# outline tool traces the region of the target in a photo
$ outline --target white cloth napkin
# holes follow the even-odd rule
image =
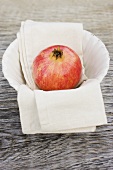
[[[95,131],[95,126],[105,124],[107,123],[105,112],[102,95],[99,82],[95,79],[90,79],[86,81],[78,88],[69,90],[51,91],[46,92],[46,91],[39,90],[35,90],[33,91],[30,89],[25,85],[21,85],[18,94],[18,101],[20,112],[20,116],[22,127],[22,129],[23,133],[27,134],[40,133],[59,133],[80,132],[91,132]]]
[[[83,58],[82,60],[83,54],[82,48],[83,30],[83,25],[80,23],[54,23],[36,22],[29,20],[25,21],[27,22],[22,22],[21,26],[20,31],[17,35],[18,40],[19,44],[20,60],[22,67],[23,73],[27,84],[32,90],[37,89],[37,87],[34,82],[32,74],[32,64],[34,59],[39,53],[39,52],[48,47],[54,45],[64,45],[69,47],[73,49],[79,56],[83,66]],[[84,67],[82,68],[83,72],[82,77],[80,82],[87,78],[86,77],[84,73]]]
[[[80,57],[82,63],[83,63],[82,56],[83,58],[82,49],[83,28],[82,24],[76,23],[42,23],[30,21],[22,22],[20,31],[17,35],[17,37],[19,44],[20,62],[22,66],[22,70],[26,81],[26,85],[21,85],[18,94],[18,102],[19,106],[22,129],[23,133],[27,134],[38,133],[56,133],[79,132],[94,131],[97,125],[105,124],[107,123],[102,96],[99,83],[97,80],[87,80],[83,85],[78,88],[69,90],[53,91],[46,92],[38,89],[34,82],[32,75],[32,64],[34,59],[40,51],[49,46],[58,44],[62,45],[66,45],[75,50]],[[86,79],[84,72],[84,66],[83,68],[83,73],[82,80]]]

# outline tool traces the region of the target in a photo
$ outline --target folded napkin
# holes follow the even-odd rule
[[[23,133],[27,134],[38,133],[59,133],[80,132],[88,132],[95,131],[95,126],[105,124],[107,123],[105,112],[102,95],[99,82],[95,79],[90,79],[86,81],[78,88],[69,90],[49,91],[36,90],[32,91],[30,88],[25,85],[21,85],[18,94],[18,101],[20,112],[20,116],[22,127],[22,129]]]
[[[84,80],[86,79],[86,77],[84,73],[83,58],[82,44],[83,36],[83,25],[80,23],[48,23],[36,22],[28,20],[26,22],[22,22],[21,26],[20,31],[17,35],[18,40],[19,44],[20,60],[22,67],[23,73],[27,84],[32,90],[37,89],[37,87],[34,82],[32,74],[32,64],[34,59],[39,53],[39,52],[48,47],[54,45],[64,45],[74,49],[79,56],[81,60],[83,68],[83,72],[80,83]]]
[[[27,134],[38,133],[58,133],[77,132],[81,132],[94,131],[97,125],[105,124],[107,123],[102,96],[99,83],[97,79],[88,80],[82,84],[79,88],[67,90],[53,91],[46,92],[38,89],[34,82],[32,74],[32,64],[34,59],[40,51],[49,46],[59,44],[68,46],[76,51],[76,52],[80,57],[82,63],[83,69],[82,77],[80,83],[87,79],[85,75],[85,70],[83,64],[82,42],[83,36],[83,28],[82,24],[78,23],[44,23],[30,21],[22,22],[20,31],[17,35],[19,45],[20,61],[22,68],[23,74],[27,85],[21,85],[18,92],[18,103],[20,112],[20,116],[22,128],[23,133]]]

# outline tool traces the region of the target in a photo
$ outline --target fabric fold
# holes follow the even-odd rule
[[[63,130],[68,129],[85,127],[96,126],[107,123],[105,112],[102,95],[101,93],[99,81],[95,79],[90,79],[85,82],[78,88],[69,90],[51,91],[46,92],[44,91],[39,90],[35,90],[36,105],[37,105],[38,111],[41,127],[44,131],[48,131],[52,129],[53,131],[57,131],[61,129]]]
[[[36,101],[36,96],[38,97],[38,95],[36,95],[36,93],[37,92],[30,89],[29,89],[27,85],[21,85],[18,92],[18,99],[17,97],[19,109],[20,115],[20,119],[21,123],[22,131],[24,134],[28,134],[45,133],[70,133],[89,132],[93,132],[97,129],[96,128],[95,126],[89,126],[82,128],[84,127],[77,128],[67,129],[67,126],[66,129],[55,130],[51,128],[47,130],[48,129],[43,129],[43,125],[45,124],[43,120],[43,119],[40,118],[40,110],[37,106]],[[45,111],[43,109],[43,116],[44,120],[47,120],[46,124],[48,124],[48,118]],[[37,102],[41,101],[40,100],[39,98]],[[64,118],[65,120],[65,116],[64,114]],[[62,123],[63,125],[63,120]],[[42,113],[42,110],[41,111]]]
[[[35,96],[33,91],[26,85],[21,85],[18,92],[18,95],[17,99],[19,108],[20,115],[20,119],[21,123],[22,131],[24,134],[28,134],[37,133],[37,130],[40,130],[41,128],[39,120],[39,118],[36,105]]]

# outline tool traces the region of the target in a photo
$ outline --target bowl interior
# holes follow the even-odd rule
[[[85,69],[85,73],[88,78],[91,79],[98,79],[100,83],[105,76],[106,75],[109,68],[109,63],[110,57],[109,59],[109,54],[105,46],[101,40],[91,33],[87,31],[84,30],[83,41],[83,61]]]

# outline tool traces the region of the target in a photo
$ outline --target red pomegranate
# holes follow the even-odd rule
[[[47,91],[52,90],[56,90],[71,89],[76,87],[79,82],[81,77],[82,67],[81,61],[78,55],[70,48],[66,46],[60,45],[56,45],[49,47],[40,52],[38,56],[35,59],[33,63],[33,77],[36,84],[40,89]]]

